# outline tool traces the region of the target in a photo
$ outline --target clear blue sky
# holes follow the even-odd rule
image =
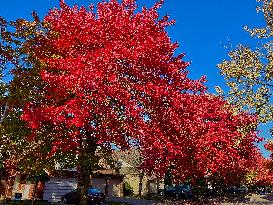
[[[246,25],[252,27],[259,26],[264,24],[261,14],[256,14],[256,8],[257,4],[255,0],[169,0],[165,0],[165,4],[160,11],[161,15],[169,14],[171,18],[176,20],[176,25],[168,28],[168,31],[173,41],[178,41],[180,45],[178,52],[186,52],[185,60],[193,62],[189,68],[191,78],[197,79],[203,75],[207,76],[208,81],[207,85],[210,92],[214,92],[214,86],[219,85],[224,88],[224,78],[220,75],[216,65],[226,58],[229,50],[224,46],[229,46],[229,40],[234,47],[237,43],[252,44],[250,37],[242,28]],[[42,18],[46,14],[49,9],[54,7],[58,7],[59,0],[1,0],[0,7],[0,15],[9,20],[14,20],[18,18],[31,18],[31,13],[34,9]],[[99,0],[65,0],[70,6],[75,4],[87,6],[91,3],[96,4]],[[154,4],[155,0],[137,0],[139,6],[145,5],[149,7]],[[268,126],[261,128],[263,137],[269,137],[269,133],[265,132]]]

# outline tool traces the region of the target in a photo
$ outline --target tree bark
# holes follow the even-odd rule
[[[8,189],[8,185],[7,180],[1,179],[1,183],[4,188],[4,204],[6,204],[7,193]]]
[[[34,203],[36,199],[37,188],[38,182],[36,182],[35,181],[34,186],[32,197],[32,205],[34,205]]]
[[[143,181],[144,174],[142,171],[139,176],[139,187],[138,196],[141,197],[142,195]]]
[[[2,123],[6,117],[8,113],[8,108],[9,110],[8,102],[7,104],[6,102],[5,107],[0,119],[0,123]]]
[[[95,156],[95,154],[97,147],[97,139],[91,138],[87,139],[84,139],[82,143],[81,151],[79,157],[80,178],[79,182],[81,187],[81,200],[80,204],[83,205],[87,205],[88,200],[87,191],[91,184],[91,180],[90,180],[94,170],[97,164],[97,158],[99,158]]]

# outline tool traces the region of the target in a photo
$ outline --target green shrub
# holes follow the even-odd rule
[[[124,182],[123,185],[123,195],[126,196],[132,196],[134,194],[133,189],[129,183],[128,182]]]

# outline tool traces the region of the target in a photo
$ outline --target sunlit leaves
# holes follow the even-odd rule
[[[184,54],[174,55],[179,44],[172,43],[165,27],[174,23],[167,16],[160,19],[157,10],[164,1],[157,2],[154,7],[137,10],[135,1],[124,1],[120,3],[115,0],[110,1],[99,3],[96,12],[80,7],[70,7],[62,1],[60,8],[51,10],[42,22],[35,16],[35,22],[17,21],[16,27],[18,35],[22,42],[17,52],[21,51],[29,66],[14,69],[15,77],[11,89],[12,96],[20,102],[22,114],[20,120],[26,123],[31,133],[27,138],[30,142],[37,143],[40,139],[46,144],[45,156],[51,159],[60,155],[59,160],[74,153],[76,161],[80,162],[80,168],[88,176],[90,170],[95,169],[99,159],[94,155],[97,148],[110,150],[112,143],[120,149],[126,149],[133,144],[140,147],[142,152],[142,167],[145,171],[162,176],[168,171],[178,180],[193,180],[207,176],[217,176],[227,183],[244,175],[249,168],[254,166],[257,149],[254,143],[260,140],[256,132],[256,120],[254,116],[239,112],[220,97],[206,94],[205,77],[193,81],[187,77],[188,72],[186,68],[190,64],[182,60]],[[243,74],[251,77],[253,72],[246,70]],[[246,49],[248,55],[253,54]]]
[[[259,121],[264,123],[272,120],[272,110],[273,112],[272,99],[273,78],[272,67],[273,62],[272,53],[272,41],[270,37],[272,28],[272,0],[261,0],[261,7],[259,10],[263,12],[267,24],[265,28],[259,29],[260,28],[247,29],[252,36],[262,38],[261,42],[256,48],[252,49],[250,47],[239,45],[229,53],[229,59],[223,61],[222,63],[218,65],[222,74],[225,78],[230,89],[228,93],[228,101],[242,109],[245,109],[260,116]]]

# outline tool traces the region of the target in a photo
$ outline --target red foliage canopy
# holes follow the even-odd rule
[[[177,95],[177,97],[172,103],[172,108],[166,116],[165,124],[160,127],[168,127],[170,132],[164,137],[151,139],[144,144],[146,157],[145,164],[146,170],[152,170],[162,174],[168,166],[173,175],[185,180],[189,178],[195,180],[202,178],[206,178],[215,177],[222,180],[226,183],[239,183],[242,178],[251,168],[256,167],[256,161],[259,155],[258,149],[254,143],[261,140],[255,131],[255,117],[243,113],[235,114],[233,107],[229,105],[222,99],[214,96],[206,95],[193,95],[185,94],[183,95]]]
[[[256,173],[255,182],[256,185],[265,186],[272,186],[273,184],[273,154],[272,156],[273,148],[273,141],[271,140],[269,140],[265,145],[264,147],[269,151],[271,152],[270,158],[266,158],[262,156],[259,157],[257,161],[258,166],[255,170]]]
[[[166,16],[160,19],[157,10],[161,5],[163,1],[158,2],[151,9],[143,8],[139,13],[134,0],[125,0],[121,3],[115,0],[108,2],[99,3],[95,14],[91,6],[89,11],[84,8],[70,7],[61,2],[61,8],[51,10],[44,20],[49,27],[47,34],[35,39],[36,43],[30,43],[26,44],[42,65],[40,75],[45,84],[43,91],[43,98],[38,101],[30,101],[24,109],[23,118],[33,130],[34,136],[48,125],[54,125],[51,135],[54,139],[51,155],[57,151],[74,150],[78,153],[80,138],[97,138],[97,145],[112,143],[125,148],[132,140],[144,149],[144,168],[151,170],[162,175],[168,167],[172,166],[174,175],[183,179],[194,176],[204,176],[212,173],[216,173],[225,177],[231,170],[235,173],[253,165],[253,160],[257,150],[253,143],[258,138],[250,126],[256,120],[251,116],[244,114],[233,114],[232,107],[227,105],[225,101],[220,98],[204,94],[206,89],[203,84],[205,78],[195,81],[188,78],[186,68],[189,64],[182,60],[183,55],[173,56],[178,44],[172,43],[164,27],[174,23]],[[239,131],[248,128],[246,132]]]

